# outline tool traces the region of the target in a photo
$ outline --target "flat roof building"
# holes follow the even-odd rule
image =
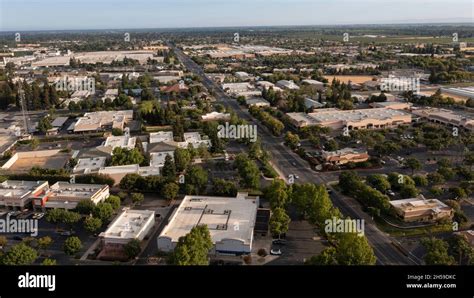
[[[473,114],[467,112],[461,111],[454,111],[445,109],[433,108],[425,108],[423,109],[417,109],[412,111],[412,113],[418,116],[426,119],[433,122],[442,124],[452,126],[463,128],[470,131],[474,131],[474,118]]]
[[[246,100],[246,105],[249,107],[255,106],[258,107],[269,107],[270,105],[270,103],[266,100],[262,98],[251,98]]]
[[[250,253],[252,249],[253,236],[256,218],[257,209],[259,204],[258,197],[250,197],[245,193],[238,193],[236,197],[185,196],[180,205],[174,212],[163,230],[157,240],[158,249],[167,252],[174,250],[179,238],[184,236],[190,232],[192,228],[198,225],[206,225],[209,229],[212,241],[214,244],[213,252],[223,254],[230,254],[237,255]]]
[[[103,111],[97,112],[85,113],[83,117],[78,118],[78,120],[75,124],[74,128],[74,132],[83,132],[100,131],[100,130],[116,128],[123,130],[126,123],[133,120],[133,110],[124,110],[120,111]]]
[[[73,169],[73,173],[78,174],[87,174],[97,172],[103,167],[105,167],[106,161],[106,157],[92,157],[88,158],[79,158],[76,165]]]
[[[301,127],[317,125],[330,128],[334,130],[339,130],[345,127],[349,130],[368,129],[380,129],[397,126],[401,124],[410,124],[412,120],[412,115],[403,111],[385,108],[362,109],[354,110],[340,110],[330,108],[332,109],[319,109],[312,113],[287,113],[287,115],[294,126]]]
[[[390,201],[390,205],[393,207],[400,218],[407,222],[421,221],[426,222],[434,222],[439,220],[448,218],[448,219],[452,218],[453,214],[453,209],[448,206],[442,202],[436,199],[425,199],[421,194],[418,198],[413,198],[398,200]]]
[[[0,206],[2,206],[11,209],[23,209],[33,202],[34,199],[39,198],[43,198],[48,189],[49,186],[47,181],[29,181],[9,180],[0,183]]]
[[[96,204],[103,201],[109,197],[109,186],[100,184],[84,184],[64,182],[60,181],[52,185],[49,189],[46,195],[42,198],[35,198],[35,207],[43,208],[53,208],[74,209],[81,200],[89,200]]]
[[[171,131],[160,131],[158,132],[150,133],[149,138],[149,142],[150,144],[154,143],[163,142],[172,142],[174,141],[173,136],[173,132]]]
[[[281,80],[277,82],[276,85],[281,88],[291,90],[297,90],[301,88],[293,82],[295,81],[289,80]]]
[[[322,158],[324,162],[336,165],[342,165],[351,162],[355,163],[367,161],[370,158],[366,150],[359,150],[352,148],[345,148],[340,150],[332,151],[322,151]]]
[[[100,233],[100,236],[105,244],[126,244],[130,241],[135,239],[141,241],[148,235],[154,226],[155,222],[155,212],[148,210],[134,210],[125,208],[123,212],[111,223],[105,232]]]
[[[122,136],[109,136],[103,144],[102,146],[106,147],[110,147],[113,149],[112,150],[118,147],[131,150],[135,148],[136,142],[136,137],[131,137],[128,135],[124,135]]]

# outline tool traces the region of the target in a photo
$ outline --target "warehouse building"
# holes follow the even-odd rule
[[[191,231],[192,228],[198,225],[206,225],[209,229],[211,237],[214,247],[211,253],[218,254],[227,254],[234,255],[249,254],[252,249],[253,236],[256,219],[257,209],[259,204],[258,197],[249,197],[247,193],[238,193],[236,197],[185,196],[180,205],[174,212],[157,240],[159,250],[167,252],[172,251],[175,247],[180,237],[184,236]]]

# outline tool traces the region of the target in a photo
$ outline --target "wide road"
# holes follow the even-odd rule
[[[326,184],[331,181],[324,176],[311,170],[306,161],[302,160],[299,156],[287,147],[283,145],[283,138],[274,136],[262,125],[251,117],[247,110],[241,106],[224,92],[217,83],[207,77],[201,67],[174,45],[168,44],[174,51],[179,60],[183,63],[187,70],[192,72],[200,77],[204,86],[210,91],[214,92],[217,101],[225,106],[233,109],[240,118],[244,119],[250,124],[257,125],[260,138],[265,149],[271,153],[273,163],[286,175],[295,174],[299,176],[298,182],[303,183],[308,182],[322,184]],[[374,250],[377,260],[377,264],[384,265],[413,265],[417,263],[400,252],[392,243],[394,239],[388,235],[379,230],[370,216],[363,211],[358,203],[355,199],[343,196],[333,190],[331,197],[333,203],[344,215],[349,216],[354,219],[365,219],[365,234]],[[328,184],[327,188],[332,188]]]

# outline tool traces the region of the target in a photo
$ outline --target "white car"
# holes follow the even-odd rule
[[[395,194],[392,190],[388,190],[387,193],[391,196],[395,196]]]
[[[274,250],[276,249],[271,249],[270,253],[272,254],[270,255],[281,255],[282,253],[280,249]]]

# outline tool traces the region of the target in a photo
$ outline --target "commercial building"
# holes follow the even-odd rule
[[[258,197],[250,197],[245,193],[238,193],[236,197],[185,196],[180,205],[171,216],[157,240],[158,249],[167,252],[172,251],[175,247],[180,237],[185,236],[194,227],[198,225],[205,225],[208,227],[214,247],[211,253],[239,255],[244,254],[249,254],[252,249],[253,236],[256,218],[257,209],[259,204]]]
[[[49,186],[47,181],[27,181],[9,180],[0,183],[0,206],[10,209],[21,209],[28,208],[34,199],[43,198],[47,191]]]
[[[252,86],[248,83],[225,83],[227,84],[222,84],[222,89],[227,92],[227,93],[232,94],[249,91],[252,90]]]
[[[96,204],[103,201],[109,197],[109,185],[93,184],[83,184],[64,182],[55,182],[49,189],[46,195],[40,198],[34,198],[34,204],[36,208],[53,208],[74,209],[81,200],[89,200]]]
[[[306,108],[310,109],[311,108],[321,108],[325,106],[326,105],[316,100],[309,98],[305,98],[305,104]]]
[[[128,135],[124,135],[122,136],[111,136],[107,137],[106,141],[101,145],[104,147],[110,147],[112,150],[118,147],[131,150],[135,148],[136,142],[136,137],[131,137]]]
[[[203,121],[222,120],[230,120],[230,113],[222,113],[214,111],[212,112],[211,112],[201,116],[201,117]]]
[[[160,131],[158,132],[150,133],[149,138],[149,142],[150,144],[154,143],[163,142],[173,142],[173,132],[171,131]]]
[[[182,148],[188,148],[188,147],[190,143],[193,147],[193,148],[197,149],[202,146],[204,146],[208,149],[211,145],[211,144],[210,140],[202,138],[199,132],[186,132],[188,133],[184,133],[184,142],[178,142],[178,146]]]
[[[246,99],[246,105],[249,107],[255,106],[258,107],[269,107],[270,105],[270,103],[266,100],[262,98],[252,98],[250,99]]]
[[[433,108],[424,108],[422,109],[413,109],[412,113],[420,117],[432,122],[438,123],[449,126],[455,127],[462,128],[469,131],[474,131],[474,115],[468,112],[460,111],[454,111],[445,109]]]
[[[422,221],[423,222],[434,222],[443,219],[448,219],[452,218],[453,214],[453,209],[448,206],[442,202],[436,199],[425,199],[421,194],[418,198],[413,198],[398,200],[390,201],[390,205],[394,208],[398,216],[406,222]]]
[[[286,113],[294,126],[299,127],[311,126],[316,125],[330,128],[334,130],[339,130],[345,127],[349,130],[368,129],[381,129],[391,127],[395,127],[402,124],[410,124],[412,120],[412,115],[403,111],[385,108],[362,109],[354,110],[340,110],[332,108],[327,109],[320,109],[316,110],[312,113]]]
[[[133,110],[124,110],[120,111],[103,111],[97,112],[85,113],[83,117],[80,117],[74,126],[74,133],[83,132],[91,132],[105,130],[109,129],[116,128],[123,130],[126,123],[133,120]]]
[[[148,210],[141,210],[125,209],[109,226],[105,232],[100,233],[99,238],[100,236],[104,244],[116,244],[125,245],[130,241],[135,239],[141,241],[148,235],[154,226],[155,222],[155,212]]]
[[[283,89],[293,90],[297,90],[301,88],[292,81],[290,80],[281,80],[277,82],[276,85],[277,86]]]
[[[300,81],[304,84],[306,84],[316,88],[316,89],[320,90],[324,89],[324,83],[316,80],[308,79],[307,79]]]
[[[106,161],[106,157],[91,157],[89,158],[79,158],[76,165],[73,169],[73,173],[76,174],[85,174],[94,173],[98,172],[101,168],[105,167]]]
[[[370,158],[366,150],[360,150],[352,148],[345,148],[340,150],[332,151],[322,151],[321,157],[325,163],[329,163],[335,165],[342,165],[351,162],[355,163],[367,161]]]

